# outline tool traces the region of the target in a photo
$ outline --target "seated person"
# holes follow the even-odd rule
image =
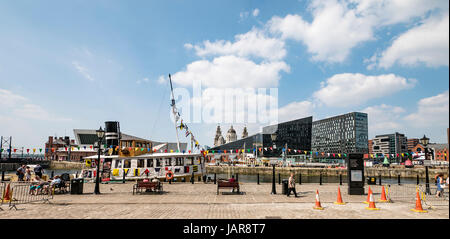
[[[234,177],[234,175],[232,175],[232,177],[227,181],[231,183],[237,182],[236,181]],[[232,192],[234,192],[234,186],[231,191]]]
[[[52,186],[60,184],[61,182],[60,176],[56,175],[52,181],[50,182],[50,186]]]

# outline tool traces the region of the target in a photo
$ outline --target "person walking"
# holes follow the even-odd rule
[[[437,177],[436,181],[437,189],[436,196],[437,198],[441,196],[442,196],[443,190],[442,183],[443,185],[443,175],[441,174],[440,173]]]
[[[42,173],[43,175],[44,171],[41,165],[39,164],[38,163],[34,169],[35,175],[39,176],[39,178],[42,178]]]
[[[24,167],[27,167],[23,164],[22,166],[17,169],[16,174],[18,177],[18,181],[24,181],[24,177],[26,172],[26,168]]]
[[[288,186],[287,197],[289,197],[292,190],[294,193],[295,197],[298,197],[296,192],[295,185],[294,173],[292,172],[291,171],[290,177],[288,182]]]
[[[26,166],[25,175],[25,181],[27,181],[27,182],[31,181],[31,170],[29,166]]]

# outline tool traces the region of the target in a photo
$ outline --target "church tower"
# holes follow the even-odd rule
[[[221,132],[220,125],[218,125],[216,130],[216,134],[214,140],[214,146],[216,147],[221,145],[225,143],[225,141],[223,137]]]
[[[247,129],[248,128],[244,127],[242,135],[242,138],[244,138],[248,137],[248,134]]]
[[[232,124],[231,126],[227,133],[226,138],[226,143],[229,143],[237,140],[237,135],[235,129],[234,131]]]

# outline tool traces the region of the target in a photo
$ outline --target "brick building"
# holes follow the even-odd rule
[[[418,144],[420,143],[418,138],[408,138],[407,141],[407,148],[408,152],[413,152],[413,148]]]
[[[74,139],[70,139],[68,136],[62,137],[57,137],[49,136],[48,140],[45,144],[45,160],[72,161],[82,161],[84,157],[91,156],[97,154],[97,151],[93,148],[84,146],[80,147],[76,144]]]
[[[369,152],[368,150],[369,155],[373,154],[373,140],[368,140],[368,144]]]

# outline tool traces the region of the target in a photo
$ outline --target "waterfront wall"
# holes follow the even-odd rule
[[[416,178],[418,174],[420,178],[425,178],[425,167],[405,168],[400,168],[366,167],[364,173],[365,177],[370,176],[395,177],[399,175],[403,178]],[[347,169],[335,168],[314,168],[292,167],[276,167],[276,174],[280,174],[283,176],[289,176],[290,172],[294,172],[296,175],[301,174],[304,176],[318,176],[321,174],[324,176],[338,176],[341,174],[345,176],[347,175]],[[254,175],[258,174],[263,175],[265,174],[270,175],[272,174],[272,167],[240,167],[218,166],[207,166],[206,170],[208,174],[225,174],[232,172],[244,175]],[[434,179],[434,175],[441,173],[448,176],[448,167],[443,168],[429,168],[429,177]]]
[[[51,161],[50,164],[50,170],[73,170],[77,169],[81,170],[84,164],[79,162],[58,161],[57,161]]]

